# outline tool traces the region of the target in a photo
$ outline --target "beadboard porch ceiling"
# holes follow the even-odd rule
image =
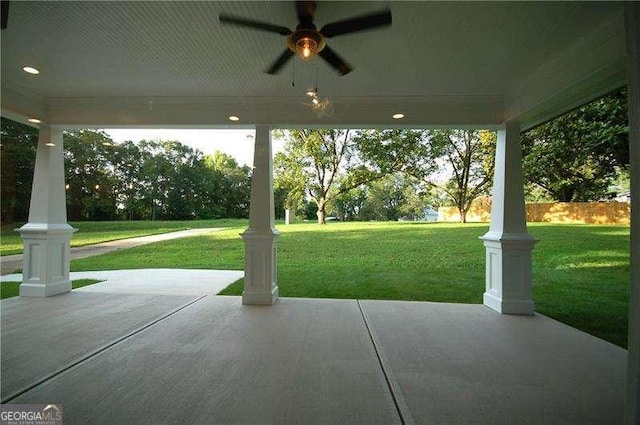
[[[283,36],[219,25],[219,13],[224,12],[294,28],[297,22],[293,2],[193,2],[11,1],[7,29],[2,30],[2,115],[20,119],[35,117],[54,125],[223,127],[232,125],[249,126],[258,123],[277,125],[357,126],[496,125],[507,119],[518,119],[527,127],[625,84],[625,53],[622,2],[319,2],[314,22],[319,25],[389,7],[394,19],[390,28],[331,38],[329,44],[355,68],[351,74],[341,77],[317,58],[307,64],[295,59],[295,78],[291,61],[277,77],[262,73],[285,48]],[[314,86],[317,68],[319,95],[332,101],[333,113],[320,117],[305,103],[304,89]],[[42,71],[37,77],[21,71],[26,64]],[[390,118],[395,111],[407,114],[401,123]],[[236,125],[227,120],[230,114],[242,118]]]

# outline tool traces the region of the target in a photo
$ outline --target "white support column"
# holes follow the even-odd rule
[[[32,190],[28,223],[18,229],[23,240],[23,281],[20,287],[20,295],[30,297],[44,297],[70,291],[72,286],[69,276],[70,256],[70,239],[75,230],[67,223],[66,210],[63,150],[63,132],[61,128],[44,126],[40,129]]]
[[[532,298],[531,275],[531,253],[537,240],[527,233],[522,171],[522,159],[519,124],[515,122],[507,122],[503,128],[498,131],[493,190],[491,223],[489,231],[482,237],[486,250],[486,290],[483,304],[501,313],[530,315],[534,314],[534,304]]]
[[[631,193],[631,234],[630,257],[630,303],[629,317],[627,394],[625,418],[625,425],[640,424],[640,3],[634,2],[625,2],[625,24],[627,45],[628,67],[629,126]]]
[[[256,125],[254,160],[252,180],[249,227],[242,235],[245,245],[245,276],[242,303],[249,305],[272,305],[278,300],[276,241],[278,234],[274,226],[274,202],[273,187],[271,134],[269,125]]]

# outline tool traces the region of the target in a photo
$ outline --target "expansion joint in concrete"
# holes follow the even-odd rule
[[[413,425],[414,423],[408,407],[405,401],[397,381],[394,377],[390,367],[388,366],[388,362],[378,342],[377,343],[378,338],[373,329],[370,325],[366,315],[361,305],[360,300],[356,300],[359,309],[366,329],[373,346],[374,351],[389,391],[399,418],[402,425]]]
[[[85,363],[96,356],[121,343],[133,336],[153,326],[206,297],[208,295],[203,295],[161,316],[144,325],[88,353],[77,358],[68,364],[39,379],[8,395],[0,400],[2,404],[6,403],[39,386],[64,373]]]

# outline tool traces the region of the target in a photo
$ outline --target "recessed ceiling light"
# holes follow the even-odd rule
[[[391,118],[396,119],[403,119],[405,116],[405,114],[401,113],[397,113],[391,116],[393,117]]]
[[[44,144],[49,147],[53,147],[57,145],[56,144],[52,142],[48,142]]]
[[[37,124],[41,123],[42,121],[36,118],[28,118],[28,122],[29,122]]]
[[[241,119],[237,116],[232,115],[227,118],[231,121],[238,121]]]
[[[30,74],[36,75],[40,73],[41,72],[37,69],[32,67],[26,66],[22,68],[23,70],[24,71]]]

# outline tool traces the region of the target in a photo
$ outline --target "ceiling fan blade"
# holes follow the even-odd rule
[[[351,72],[354,69],[347,63],[332,49],[327,45],[317,54],[321,57],[337,70],[341,75],[345,75]]]
[[[392,16],[390,10],[388,9],[379,12],[354,18],[339,21],[325,25],[320,31],[323,36],[327,38],[350,33],[371,29],[378,27],[391,25],[392,21]]]
[[[9,0],[4,0],[0,1],[0,6],[1,22],[0,29],[5,29],[7,28],[8,20],[9,4]]]
[[[265,72],[272,75],[277,74],[280,70],[291,58],[294,54],[294,52],[287,48],[275,62]]]
[[[311,23],[313,20],[313,16],[315,12],[316,8],[316,1],[296,1],[296,5],[297,15],[300,22],[307,23]]]
[[[228,15],[223,15],[221,14],[219,18],[221,24],[226,24],[256,29],[274,33],[277,33],[281,35],[287,36],[292,33],[289,29],[285,27],[262,22]]]

